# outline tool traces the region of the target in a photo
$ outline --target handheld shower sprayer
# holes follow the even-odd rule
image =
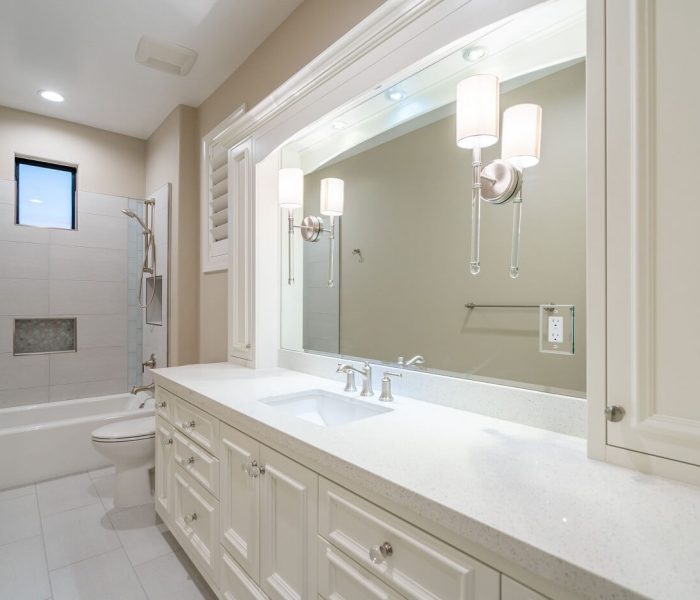
[[[121,209],[121,212],[128,217],[136,220],[141,226],[144,231],[144,234],[148,235],[152,235],[153,232],[151,230],[137,214],[133,211],[129,209]]]
[[[147,308],[152,303],[156,293],[156,286],[154,280],[151,295],[144,304],[143,299],[144,275],[149,275],[156,276],[156,255],[154,227],[155,205],[155,201],[151,199],[144,201],[145,209],[145,223],[132,209],[121,209],[122,213],[129,218],[133,219],[138,222],[143,231],[144,239],[144,259],[139,287],[138,297],[138,301],[140,308]]]

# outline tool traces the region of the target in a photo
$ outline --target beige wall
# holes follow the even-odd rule
[[[199,108],[199,129],[200,137],[206,134],[242,104],[251,108],[357,24],[381,4],[384,0],[305,0]],[[227,331],[221,324],[227,322],[227,300],[226,271],[201,275],[200,314],[200,362],[224,361],[227,357]]]
[[[199,362],[199,334],[198,325],[199,303],[198,285],[199,279],[199,206],[198,183],[198,130],[197,109],[185,106],[177,106],[146,142],[146,190],[151,194],[167,183],[172,184],[171,211],[170,265],[170,299],[169,365],[177,365]]]
[[[536,102],[543,106],[542,158],[539,165],[525,172],[520,278],[512,281],[508,274],[513,206],[482,206],[481,274],[475,278],[468,273],[471,174],[469,153],[454,145],[454,115],[306,176],[305,190],[317,196],[321,177],[340,177],[346,181],[346,200],[341,233],[340,353],[394,362],[399,355],[424,354],[431,368],[572,390],[585,391],[585,120],[584,67],[582,63],[502,95],[501,109],[520,102]],[[577,353],[573,358],[539,353],[537,310],[465,310],[465,302],[545,304],[548,302],[577,305]],[[484,160],[500,156],[500,146],[484,149]],[[350,252],[359,247],[365,259],[361,264]]]
[[[145,158],[146,144],[143,140],[48,117],[0,106],[0,179],[14,180],[14,153],[52,161],[78,164],[78,190],[143,199],[145,193]]]

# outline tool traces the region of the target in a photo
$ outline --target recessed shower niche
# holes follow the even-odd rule
[[[13,355],[18,356],[36,354],[71,352],[77,351],[77,318],[15,318],[14,323],[13,346]]]

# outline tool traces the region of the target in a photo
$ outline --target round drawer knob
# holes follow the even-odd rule
[[[192,513],[184,516],[184,521],[188,523],[192,522],[197,520],[198,517],[196,512],[194,512]]]
[[[182,428],[194,428],[195,426],[195,422],[194,420],[190,420],[190,421],[182,423]]]
[[[164,401],[159,401],[161,402],[157,402],[155,406],[156,406],[157,409],[161,409],[166,407],[166,402]]]
[[[385,559],[393,554],[393,549],[392,545],[388,542],[384,542],[383,544],[371,547],[369,552],[369,556],[372,563],[377,564],[384,562]]]
[[[190,456],[189,458],[185,458],[181,459],[181,464],[186,465],[192,464],[196,461],[195,460],[194,456]]]
[[[173,443],[173,439],[168,437],[164,437],[163,440],[163,444],[166,445],[172,445]]]

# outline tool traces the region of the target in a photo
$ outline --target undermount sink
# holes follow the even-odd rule
[[[306,391],[263,399],[259,401],[274,408],[282,413],[325,427],[339,425],[367,418],[392,411],[392,408],[375,405],[322,390],[310,390]]]

